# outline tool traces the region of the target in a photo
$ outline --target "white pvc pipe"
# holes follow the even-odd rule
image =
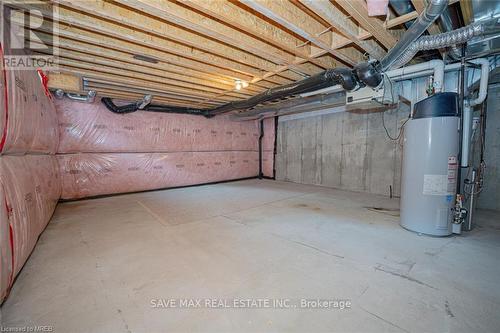
[[[333,86],[332,86],[309,92],[303,93],[298,96],[302,97],[306,97],[319,94],[325,94],[338,92],[343,90],[342,86],[340,85],[335,85]]]
[[[487,59],[475,59],[470,62],[481,65],[481,74],[479,86],[478,98],[468,101],[464,107],[463,114],[462,146],[461,159],[461,167],[468,167],[471,141],[473,106],[480,105],[486,99],[489,74],[489,68],[490,64]]]
[[[443,60],[433,60],[426,62],[393,70],[386,72],[386,74],[395,81],[398,81],[433,75],[434,79],[434,87],[436,92],[441,92],[444,88],[444,73],[460,69],[460,62],[455,63],[445,66]],[[481,64],[482,75],[481,73],[480,92],[478,98],[473,101],[469,102],[471,106],[476,104],[471,104],[479,102],[479,104],[483,102],[487,91],[489,64],[488,60],[482,58],[480,59],[471,60],[472,63]],[[318,94],[323,94],[341,91],[342,89],[340,85],[336,85],[318,90],[300,94],[301,98]],[[486,77],[486,81],[482,79]]]
[[[478,96],[476,99],[472,100],[469,101],[469,105],[472,106],[478,105],[483,103],[487,95],[488,80],[489,74],[489,68],[490,64],[488,60],[483,58],[479,59],[471,60],[470,62],[481,65],[481,73],[479,91]]]
[[[406,79],[410,77],[417,77],[421,75],[416,75],[418,73],[425,72],[421,74],[425,76],[426,72],[432,71],[434,79],[434,86],[435,92],[441,92],[443,88],[444,84],[444,72],[445,68],[443,60],[432,60],[430,61],[406,67],[404,67],[386,72],[386,75],[396,80],[401,80]]]
[[[472,122],[472,116],[473,112],[471,107],[466,104],[463,111],[463,117],[462,140],[461,164],[461,167],[468,167],[471,138]]]

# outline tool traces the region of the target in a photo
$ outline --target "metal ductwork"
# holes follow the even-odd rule
[[[456,12],[452,11],[449,6],[447,7],[437,22],[442,32],[450,32],[461,27]],[[460,48],[455,45],[453,45],[449,48],[448,55],[451,59],[456,60],[460,59],[461,55]]]
[[[482,22],[478,24],[474,24],[452,31],[440,34],[428,36],[423,36],[419,38],[406,49],[402,53],[392,64],[392,68],[396,69],[408,63],[415,55],[418,51],[435,49],[447,47],[465,43],[469,40],[474,37],[483,35],[485,31],[485,26]]]
[[[431,0],[425,9],[407,30],[398,42],[387,54],[380,62],[373,62],[358,64],[354,69],[356,75],[361,82],[370,87],[377,87],[382,81],[382,73],[394,67],[395,64],[399,63],[402,54],[406,54],[407,51],[412,45],[444,11],[447,8],[448,0]],[[406,10],[404,7],[398,8],[401,10]]]
[[[440,28],[442,32],[447,32],[452,31],[461,27],[460,20],[456,10],[451,6],[447,6],[437,21],[436,21]],[[390,4],[392,8],[398,16],[402,16],[414,11],[414,8],[410,0],[390,0]],[[449,50],[447,55],[456,60],[460,58],[461,54],[460,50],[456,46],[452,46]],[[404,26],[408,29],[415,20],[411,20],[411,21],[404,23]],[[426,53],[423,57],[424,59],[428,57]]]
[[[414,41],[424,33],[428,28],[444,11],[448,5],[448,0],[431,0],[425,9],[397,43],[380,62],[380,70],[383,72],[392,68],[402,53],[406,51]]]

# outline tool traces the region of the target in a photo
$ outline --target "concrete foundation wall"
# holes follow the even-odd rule
[[[279,121],[276,163],[276,179],[298,183],[319,185],[355,191],[389,195],[389,186],[392,186],[394,196],[400,196],[400,186],[402,143],[393,141],[388,138],[382,125],[381,113],[360,114],[347,112],[330,113],[326,111],[316,116],[306,114],[281,117]],[[500,210],[500,103],[500,87],[498,83],[490,87],[488,94],[488,103],[485,154],[486,168],[483,190],[478,199],[477,208]],[[391,136],[396,136],[399,128],[407,117],[409,111],[401,106],[400,110],[386,111],[384,116],[385,122]],[[425,97],[423,88],[425,82],[421,80],[412,85],[409,94],[415,94],[417,101]],[[475,147],[476,156],[480,147]],[[478,157],[473,164],[478,166]]]
[[[400,190],[401,159],[402,153],[402,140],[395,141],[388,139],[382,124],[382,113],[365,113],[339,112],[307,117],[301,116],[280,118],[278,129],[278,137],[276,163],[277,167],[277,179],[306,184],[313,184],[355,191],[389,195],[391,186],[395,196],[399,196]],[[399,129],[408,116],[409,108],[404,106],[397,110],[385,111],[384,120],[387,128],[392,137],[396,137]]]
[[[485,148],[485,159],[486,167],[484,179],[484,186],[478,200],[478,208],[500,210],[500,175],[499,171],[500,167],[500,90],[500,84],[491,85],[488,92],[487,107],[486,137]]]

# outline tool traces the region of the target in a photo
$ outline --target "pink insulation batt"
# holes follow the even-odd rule
[[[235,151],[233,152],[185,152],[163,153],[97,153],[65,154],[57,155],[60,167],[62,180],[62,199],[71,199],[109,194],[130,192],[206,183],[257,176],[258,172],[258,153],[254,151]]]
[[[388,9],[389,0],[367,0],[367,7],[368,15],[371,16],[383,16],[387,15]]]
[[[0,242],[1,264],[0,283],[2,300],[6,294],[15,277],[19,272],[32,251],[39,236],[49,222],[61,193],[61,186],[56,157],[52,155],[40,155],[8,156],[4,155],[0,159],[0,198],[4,199],[0,207],[0,227],[1,233]]]
[[[57,149],[58,137],[57,114],[51,97],[47,96],[38,73],[34,70],[5,70],[3,55],[2,53],[0,86],[0,154],[48,153],[55,153]]]
[[[109,194],[131,192],[205,183],[257,176],[259,171],[258,157],[259,121],[231,121],[228,116],[218,116],[208,119],[201,116],[159,113],[140,111],[127,114],[116,114],[111,112],[98,100],[91,104],[62,99],[56,101],[60,138],[58,159],[60,167],[63,187],[62,199],[72,199]],[[274,119],[266,119],[264,123],[263,152],[263,172],[265,176],[273,177],[274,159],[274,144],[275,132]]]
[[[93,104],[73,102],[67,99],[56,100],[60,132],[60,138],[59,153],[91,152],[160,152],[250,150],[257,151],[258,145],[258,123],[253,121],[239,122],[231,121],[225,116],[219,116],[208,119],[202,116],[160,113],[142,111],[126,114],[116,114],[110,111],[97,99]]]

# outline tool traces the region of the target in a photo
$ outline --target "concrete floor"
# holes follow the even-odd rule
[[[281,182],[250,180],[231,183],[120,196],[61,204],[2,308],[3,326],[50,325],[57,332],[250,332],[274,331],[321,332],[500,332],[500,326],[500,217],[492,211],[478,212],[478,229],[461,237],[434,238],[418,235],[399,228],[397,216],[369,210],[365,207],[397,208],[398,201],[379,196]],[[211,299],[289,299],[288,305],[300,304],[300,299],[346,299],[352,302],[351,309],[257,308],[153,308],[151,301],[186,298]]]

